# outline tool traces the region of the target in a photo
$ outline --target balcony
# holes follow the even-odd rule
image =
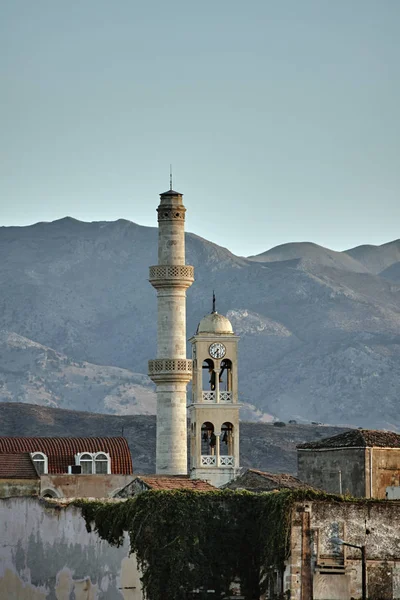
[[[234,456],[219,456],[218,466],[217,463],[217,456],[213,455],[201,455],[201,466],[204,467],[234,467]]]
[[[216,403],[216,392],[214,391],[203,391],[202,394],[202,402],[207,403]],[[232,403],[233,401],[233,395],[231,391],[220,391],[219,394],[219,402],[222,403]]]

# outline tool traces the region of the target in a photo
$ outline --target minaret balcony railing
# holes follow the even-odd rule
[[[194,267],[189,265],[157,265],[155,266],[151,266],[149,270],[149,280],[153,287],[164,287],[178,285],[182,285],[185,287],[190,287],[194,280]]]
[[[148,361],[148,374],[151,379],[156,382],[161,381],[176,381],[174,380],[190,381],[192,377],[192,361],[189,359],[154,359]]]
[[[234,460],[234,456],[219,456],[217,465],[217,456],[213,455],[201,455],[201,466],[204,467],[234,467],[235,462]]]
[[[205,403],[216,403],[217,400],[216,395],[216,391],[203,391],[202,394],[202,401]],[[233,401],[233,395],[231,391],[220,391],[219,394],[219,402],[222,403],[232,403]]]

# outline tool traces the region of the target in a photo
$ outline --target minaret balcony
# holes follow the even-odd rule
[[[202,402],[207,403],[216,403],[217,401],[216,391],[202,391]],[[230,391],[219,391],[219,403],[233,403],[233,393]]]
[[[180,287],[187,288],[191,286],[194,280],[194,267],[189,265],[158,265],[154,266],[151,266],[149,270],[149,281],[154,288],[171,287]]]
[[[157,359],[149,360],[148,365],[148,372],[149,376],[154,382],[183,381],[189,382],[192,378],[192,360],[188,359],[183,359]]]

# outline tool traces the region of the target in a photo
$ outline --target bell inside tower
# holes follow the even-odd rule
[[[222,391],[232,391],[232,362],[228,359],[224,359],[221,363],[221,367],[219,375],[220,389]]]
[[[220,456],[234,456],[233,437],[233,424],[229,422],[225,422],[221,427],[220,446]]]
[[[204,359],[202,367],[203,371],[202,372],[203,377],[202,378],[202,390],[206,391],[208,390],[215,391],[215,378],[214,361],[210,359]]]

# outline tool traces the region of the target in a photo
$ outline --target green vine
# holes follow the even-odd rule
[[[89,532],[93,527],[99,536],[113,545],[121,545],[126,531],[129,535],[131,552],[135,553],[142,573],[143,590],[148,600],[158,600],[163,597],[172,600],[185,600],[192,597],[189,592],[196,589],[214,589],[216,598],[229,593],[229,586],[236,577],[240,578],[243,595],[247,598],[258,598],[266,591],[271,568],[282,569],[289,550],[291,514],[295,503],[310,500],[327,500],[336,502],[357,501],[353,498],[332,495],[311,490],[287,490],[257,494],[251,492],[230,490],[206,492],[176,491],[151,491],[142,493],[131,499],[118,503],[80,500],[72,503],[81,509]]]

